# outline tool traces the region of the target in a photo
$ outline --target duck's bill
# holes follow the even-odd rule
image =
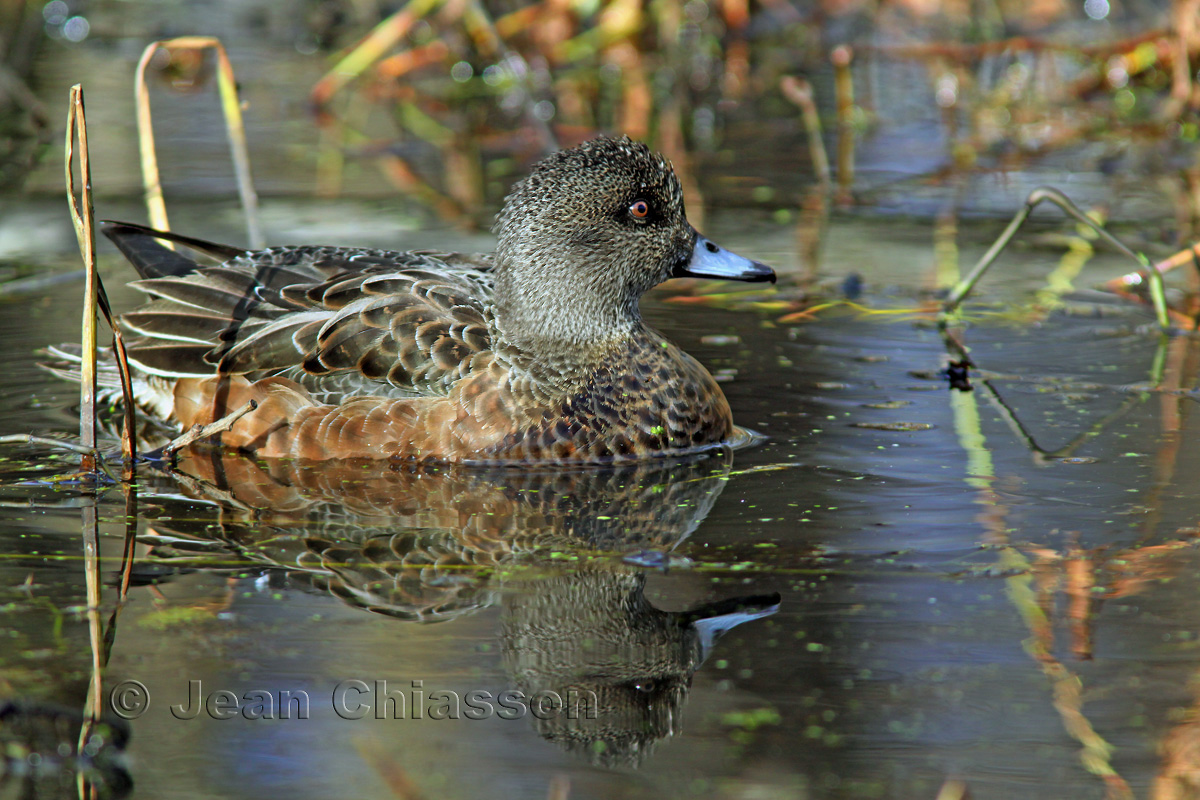
[[[703,236],[698,235],[691,258],[675,270],[674,277],[703,277],[754,282],[769,281],[774,283],[776,279],[775,271],[768,266],[738,255],[720,247]]]

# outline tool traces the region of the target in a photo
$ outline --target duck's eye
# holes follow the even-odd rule
[[[650,213],[650,207],[647,201],[640,199],[633,202],[629,207],[629,212],[635,219],[642,220],[646,219]]]

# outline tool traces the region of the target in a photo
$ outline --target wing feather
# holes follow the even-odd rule
[[[172,376],[243,374],[256,378],[273,374],[288,374],[333,403],[346,391],[392,395],[443,395],[469,370],[473,359],[491,348],[490,301],[492,286],[491,256],[316,247],[279,247],[238,255],[216,268],[197,265],[190,272],[174,266],[170,273],[133,284],[154,299],[122,318],[124,325],[140,337],[133,347],[136,362],[152,374]]]

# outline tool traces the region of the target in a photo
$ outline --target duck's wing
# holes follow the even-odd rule
[[[164,234],[138,226],[116,225],[104,230],[144,274],[153,276],[133,284],[153,300],[121,318],[125,326],[140,336],[130,345],[130,359],[147,373],[169,377],[207,377],[219,373],[256,377],[280,373],[297,380],[329,402],[354,394],[443,394],[492,346],[487,316],[492,287],[491,256],[313,246],[273,248],[252,252]],[[206,267],[158,243],[160,237],[217,257],[232,256],[219,266]]]

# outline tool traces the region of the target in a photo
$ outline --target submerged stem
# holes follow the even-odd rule
[[[1150,292],[1158,325],[1164,330],[1169,329],[1170,323],[1166,305],[1163,279],[1160,271],[1144,257],[1134,252],[1083,212],[1061,192],[1050,187],[1039,187],[1030,193],[1024,205],[1005,229],[968,274],[954,286],[944,303],[941,315],[941,324],[945,325],[947,317],[955,311],[982,276],[998,257],[1035,207],[1047,199],[1068,214],[1097,233],[1103,239],[1147,270],[1150,281]]]

